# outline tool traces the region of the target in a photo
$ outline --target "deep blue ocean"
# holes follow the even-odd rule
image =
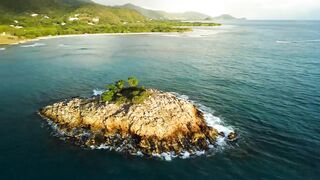
[[[86,36],[50,39],[18,45],[0,47],[0,169],[1,179],[259,179],[272,180],[285,179],[292,180],[320,179],[320,21],[245,21],[212,28],[196,28],[194,32],[183,34],[170,34],[111,36]],[[105,150],[93,150],[82,148],[62,140],[54,134],[45,121],[37,115],[37,110],[46,105],[67,98],[77,96],[91,96],[93,89],[103,89],[104,85],[133,75],[137,76],[145,86],[186,95],[190,99],[210,109],[214,116],[219,117],[228,126],[232,127],[239,135],[238,141],[232,145],[228,145],[211,156],[202,156],[185,159],[178,158],[168,161],[157,158],[138,157]]]

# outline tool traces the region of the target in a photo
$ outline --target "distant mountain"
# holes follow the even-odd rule
[[[196,12],[188,11],[190,12],[178,13],[171,13],[163,11],[157,10],[152,10],[143,8],[130,3],[120,6],[116,6],[118,7],[132,9],[137,11],[146,17],[151,19],[158,20],[203,20],[209,17],[208,15]]]
[[[209,17],[204,20],[222,21],[227,21],[242,20],[246,20],[246,18],[237,18],[232,16],[228,14],[224,14],[216,17]]]

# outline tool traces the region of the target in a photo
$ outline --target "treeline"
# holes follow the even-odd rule
[[[42,26],[34,27],[30,27],[19,29],[13,28],[9,26],[0,26],[0,33],[5,32],[11,35],[29,39],[46,36],[52,35],[52,36],[56,35],[79,34],[84,34],[107,33],[121,33],[144,32],[183,32],[191,30],[187,28],[178,28],[163,26],[152,25],[136,26],[129,26],[107,25],[92,26],[86,25],[77,25],[75,26],[70,26],[64,27],[56,26],[48,27]]]

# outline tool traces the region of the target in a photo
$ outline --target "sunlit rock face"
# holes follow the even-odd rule
[[[206,150],[214,144],[219,134],[216,129],[207,126],[201,111],[189,101],[178,98],[173,94],[152,89],[148,89],[149,97],[140,104],[132,104],[126,103],[122,104],[108,103],[102,103],[98,95],[89,99],[77,98],[56,103],[45,107],[40,110],[40,114],[55,123],[60,132],[69,137],[69,139],[77,143],[90,147],[97,147],[102,146],[132,154],[141,153],[147,155],[160,154],[166,152],[173,152],[177,154],[184,152],[193,152]]]

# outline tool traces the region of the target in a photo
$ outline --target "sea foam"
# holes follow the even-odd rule
[[[277,40],[276,43],[283,44],[298,43],[315,43],[320,42],[320,39],[315,39],[313,40],[306,40],[292,41],[287,41]]]
[[[57,46],[62,47],[68,47],[70,45],[64,44],[60,44]]]
[[[96,96],[101,95],[106,91],[104,90],[98,89],[94,89],[93,92],[93,94],[91,95]]]
[[[224,136],[228,136],[231,132],[234,132],[234,130],[231,126],[227,126],[220,117],[216,116],[213,115],[214,111],[207,107],[201,104],[191,100],[189,100],[189,97],[185,95],[181,95],[177,93],[173,92],[171,93],[175,95],[180,99],[181,99],[189,101],[196,105],[202,112],[204,116],[204,118],[208,126],[215,128],[219,133],[222,133],[226,135]]]
[[[0,48],[0,51],[2,51],[6,50],[6,48]]]
[[[33,43],[35,44],[21,45],[20,47],[28,48],[29,47],[34,47],[45,46],[45,44],[41,43]]]

